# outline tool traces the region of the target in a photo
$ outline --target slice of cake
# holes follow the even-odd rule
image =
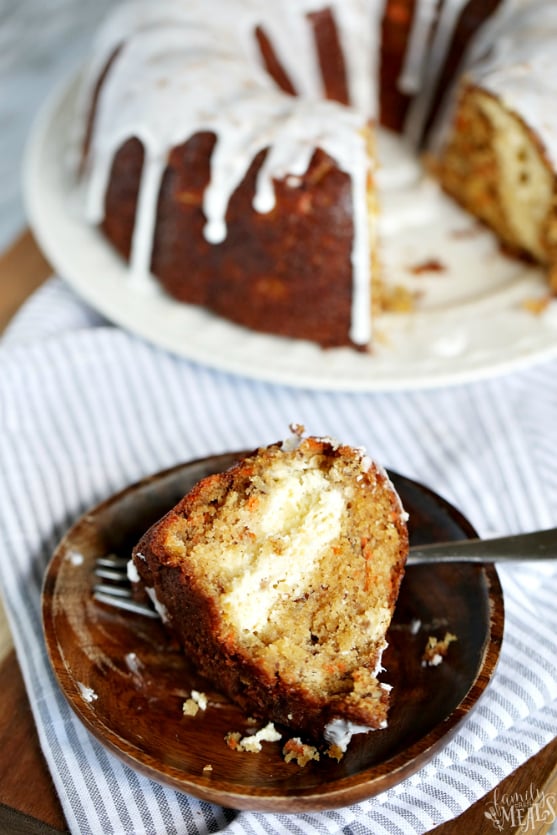
[[[501,20],[502,29],[496,40],[485,43],[482,61],[472,61],[460,83],[451,120],[447,126],[438,166],[440,179],[445,190],[467,210],[490,227],[509,251],[549,267],[551,289],[557,293],[557,118],[550,89],[553,84],[557,37],[557,9],[554,4],[525,4],[506,20]]]
[[[329,438],[303,437],[300,429],[287,441],[254,451],[226,472],[204,478],[166,516],[145,534],[132,553],[140,580],[199,671],[249,715],[284,725],[317,741],[325,738],[343,749],[353,732],[385,727],[390,688],[378,680],[386,634],[396,602],[408,548],[406,515],[386,472],[359,449],[341,445]]]
[[[438,165],[439,176],[444,189],[468,211],[490,226],[509,251],[546,265],[557,263],[557,223],[555,174],[536,131],[517,114],[507,107],[504,100],[477,86],[469,85],[462,93],[451,134]]]

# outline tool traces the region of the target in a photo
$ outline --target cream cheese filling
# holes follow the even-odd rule
[[[304,594],[316,567],[329,544],[337,538],[340,532],[342,515],[345,507],[345,500],[341,490],[331,487],[324,475],[316,470],[301,471],[294,477],[287,477],[277,468],[278,482],[269,496],[262,495],[260,506],[249,526],[257,544],[247,550],[243,541],[227,549],[227,562],[233,561],[239,570],[230,582],[228,590],[221,598],[221,604],[228,620],[240,630],[255,632],[264,628],[269,621],[273,607],[282,599],[294,599]]]

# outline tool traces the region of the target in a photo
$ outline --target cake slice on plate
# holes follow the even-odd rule
[[[138,577],[198,670],[250,716],[278,723],[319,742],[324,739],[344,749],[352,733],[386,726],[390,687],[379,680],[381,661],[409,547],[405,512],[386,472],[360,449],[340,444],[329,438],[304,437],[299,426],[291,439],[252,452],[227,471],[204,478],[168,514],[145,534],[132,553]]]

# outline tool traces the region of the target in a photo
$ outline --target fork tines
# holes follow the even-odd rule
[[[135,600],[127,573],[127,559],[113,554],[96,558],[94,574],[102,580],[108,580],[108,583],[104,582],[96,583],[93,588],[93,596],[97,601],[113,607],[129,611],[153,618],[158,618],[158,614],[148,603]]]

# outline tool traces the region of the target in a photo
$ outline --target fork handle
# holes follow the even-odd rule
[[[410,547],[407,565],[420,564],[428,562],[469,562],[488,563],[514,561],[548,560],[557,559],[557,527],[539,531],[490,539],[471,539],[421,545]]]

